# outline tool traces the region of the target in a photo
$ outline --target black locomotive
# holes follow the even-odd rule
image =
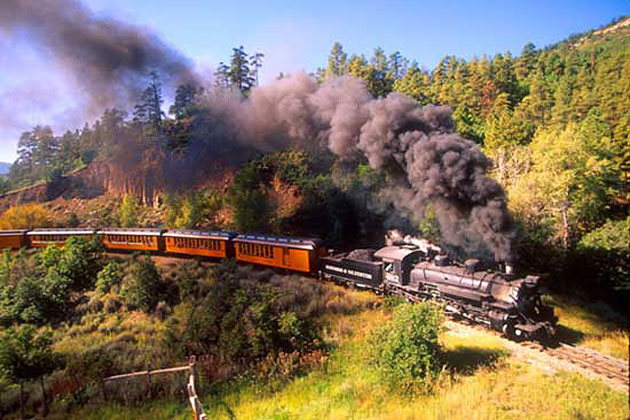
[[[557,319],[554,315],[553,308],[543,305],[540,298],[539,277],[533,275],[518,279],[511,275],[488,270],[480,270],[478,260],[469,260],[463,265],[451,263],[447,256],[413,245],[405,244],[384,247],[375,252],[367,250],[354,251],[349,254],[330,255],[321,259],[319,273],[322,278],[373,290],[379,293],[399,295],[410,301],[432,300],[442,303],[448,313],[480,323],[499,331],[512,339],[546,341],[554,336]]]

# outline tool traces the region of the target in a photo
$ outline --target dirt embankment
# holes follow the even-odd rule
[[[109,166],[104,162],[95,162],[66,176],[60,178],[52,182],[42,183],[20,189],[0,196],[0,211],[18,203],[41,202],[51,201],[59,197],[68,199],[73,198],[82,198],[87,199],[96,197],[108,192],[107,183],[109,176]]]

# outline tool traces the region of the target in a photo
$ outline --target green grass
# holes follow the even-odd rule
[[[621,317],[604,304],[593,304],[589,305],[556,297],[544,296],[544,302],[553,306],[556,314],[559,318],[558,329],[561,340],[570,342],[577,345],[588,347],[605,354],[625,360],[629,358],[628,344],[630,339],[630,335],[619,326]]]
[[[386,419],[423,418],[432,419],[510,418],[622,418],[628,415],[625,395],[610,390],[604,385],[573,374],[548,375],[535,367],[510,360],[506,351],[497,339],[483,332],[464,337],[447,334],[444,338],[448,368],[433,393],[404,397],[384,386],[366,363],[365,354],[365,336],[359,331],[331,355],[326,371],[319,371],[294,381],[277,393],[258,394],[247,388],[225,396],[222,400],[238,419],[318,419],[322,418],[357,419],[373,418]],[[223,406],[209,404],[209,413],[220,418],[231,418]],[[361,315],[362,321],[369,323],[378,319],[378,315],[371,321],[372,313]]]
[[[218,388],[213,394],[202,397],[207,415],[212,418],[227,419],[378,419],[564,419],[576,418],[619,419],[628,417],[627,396],[599,383],[576,374],[562,373],[549,374],[534,366],[511,359],[507,351],[496,337],[483,331],[474,331],[462,336],[448,331],[443,338],[446,367],[433,392],[406,397],[386,387],[368,364],[366,358],[366,343],[369,332],[387,318],[387,313],[379,308],[352,315],[336,315],[328,318],[327,339],[335,341],[338,345],[322,368],[300,377],[272,390],[261,384],[249,383],[243,380]],[[190,412],[185,402],[165,402],[157,401],[138,408],[111,405],[86,408],[73,413],[70,418],[157,419],[176,418],[189,418]]]
[[[92,406],[88,405],[81,409],[68,414],[64,413],[58,413],[47,418],[55,420],[59,419],[92,420],[90,419],[98,420],[102,419],[117,420],[144,419],[151,419],[160,420],[175,419],[188,420],[192,417],[192,412],[185,401],[166,400],[168,401],[157,401],[141,406],[121,406],[117,404],[101,404],[97,406]]]

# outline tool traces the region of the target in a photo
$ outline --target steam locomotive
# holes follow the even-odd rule
[[[115,252],[128,251],[142,251],[175,256],[187,255],[221,259],[232,257],[239,261],[315,275],[322,279],[371,290],[377,293],[403,296],[410,301],[432,300],[442,303],[447,312],[487,326],[517,340],[547,340],[554,336],[557,319],[551,308],[542,304],[540,297],[539,278],[532,275],[517,280],[511,273],[503,274],[488,270],[481,270],[477,260],[469,260],[462,265],[451,262],[447,256],[440,253],[439,249],[405,243],[395,244],[376,250],[358,250],[348,253],[328,253],[324,243],[317,239],[255,234],[239,234],[231,232],[211,232],[190,230],[138,229],[36,229],[26,230],[0,231],[0,248],[43,247],[50,245],[61,246],[72,236],[99,236],[106,250]]]
[[[517,279],[511,273],[505,274],[479,269],[479,261],[471,259],[462,265],[450,262],[448,256],[411,244],[400,244],[385,247],[374,252],[367,250],[323,257],[320,263],[320,274],[322,278],[373,290],[378,293],[403,296],[409,301],[433,300],[443,304],[447,313],[479,323],[496,330],[515,340],[529,340],[550,341],[554,336],[557,319],[552,308],[542,304],[539,277],[533,276]]]

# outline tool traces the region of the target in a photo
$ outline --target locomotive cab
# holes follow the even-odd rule
[[[375,259],[382,261],[383,278],[385,282],[393,283],[399,285],[408,285],[411,271],[416,263],[424,257],[424,253],[416,247],[407,245],[408,246],[390,246],[382,248],[374,254]]]

